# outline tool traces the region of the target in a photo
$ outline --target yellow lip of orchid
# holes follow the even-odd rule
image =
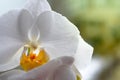
[[[28,71],[42,65],[48,62],[49,61],[49,57],[47,53],[46,53],[44,49],[36,48],[35,48],[31,46],[26,46],[25,45],[24,50],[20,59],[20,66],[21,66],[23,70]]]
[[[44,49],[43,49],[39,46],[40,42],[39,43],[40,37],[40,32],[36,25],[36,22],[34,22],[33,26],[29,29],[28,33],[29,43],[24,46],[24,49],[21,56],[20,61],[20,65],[23,70],[28,71],[32,69],[42,65],[46,63],[47,61],[48,63],[49,57],[47,53],[46,53]]]

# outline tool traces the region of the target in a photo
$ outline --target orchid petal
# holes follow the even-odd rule
[[[3,71],[7,70],[12,68],[11,65],[14,67],[18,66],[16,64],[12,64],[9,63],[13,63],[17,61],[12,62],[14,61],[12,60],[11,59],[11,58],[17,51],[22,45],[22,43],[19,39],[19,37],[20,37],[18,32],[16,28],[17,24],[17,20],[19,13],[19,11],[11,11],[6,14],[0,17],[0,31],[1,29],[0,34],[0,72]],[[10,65],[8,67],[8,64],[10,64]]]
[[[69,69],[66,70],[67,69],[63,69],[68,72],[67,73],[72,71],[70,69],[71,69],[69,64],[73,64],[74,59],[71,57],[62,57],[57,59],[51,61],[44,65],[40,67],[38,67],[26,73],[21,75],[21,78],[20,75],[17,79],[16,77],[16,80],[49,80],[47,79],[52,80],[54,80],[53,78],[56,76],[56,79],[55,80],[57,80],[58,76],[58,75],[55,75],[56,71],[58,73],[60,68],[60,70],[64,68],[61,68],[65,66],[65,67]],[[66,77],[71,76],[75,76],[71,73],[67,74],[69,75],[65,74],[68,76]],[[14,80],[14,78],[12,79]],[[64,61],[65,60],[67,61]]]
[[[53,11],[48,11],[44,12],[39,16],[37,22],[39,23],[37,23],[40,30],[41,38],[42,41],[47,41],[45,42],[50,41],[54,41],[70,37],[78,36],[79,35],[79,31],[75,25],[71,23],[68,19],[60,14]]]
[[[1,29],[0,34],[0,72],[3,71],[11,69],[16,67],[17,65],[18,67],[18,61],[15,60],[20,56],[16,57],[13,57],[20,54],[15,54],[24,44],[24,40],[25,42],[27,37],[28,40],[28,36],[26,37],[24,37],[25,35],[22,34],[26,32],[26,34],[27,36],[27,32],[26,31],[28,30],[28,27],[25,27],[30,25],[26,25],[29,24],[27,23],[31,21],[29,17],[30,17],[29,14],[27,14],[25,10],[14,10],[12,11],[11,11],[4,15],[0,17],[0,31]],[[24,22],[24,23],[21,21],[25,21],[24,19],[26,19],[26,23]],[[22,15],[27,15],[25,16]]]
[[[29,40],[28,35],[28,33],[33,26],[33,23],[35,23],[35,19],[34,21],[32,14],[31,16],[30,12],[24,9],[23,9],[20,14],[18,20],[18,29],[19,31],[23,42],[25,42]]]
[[[71,67],[67,66],[63,66],[59,67],[58,71],[57,69],[54,75],[54,80],[76,80],[76,75],[72,69]]]
[[[23,48],[20,48],[19,50],[19,44],[17,43],[12,43],[14,44],[10,43],[11,45],[11,46],[7,44],[6,45],[7,48],[4,49],[2,48],[0,56],[0,72],[3,72],[14,68],[18,66],[19,66],[19,62],[21,55],[22,51],[23,53]],[[6,54],[3,53],[6,52]],[[15,53],[17,54],[12,54]],[[16,44],[18,45],[15,45]],[[7,53],[8,53],[8,54],[7,55]]]
[[[50,42],[45,44],[44,43],[42,44],[41,42],[41,44],[50,57],[52,59],[57,58],[55,57],[66,56],[73,56],[76,52],[78,44],[78,42],[77,38],[73,37],[75,38],[71,37],[72,38],[68,37],[70,38],[58,40]]]
[[[80,37],[79,38],[79,43],[78,47],[77,52],[75,55],[75,63],[74,64],[75,66],[78,70],[79,71],[83,68],[90,63],[92,56],[93,51],[93,47],[92,47],[88,44]]]
[[[0,31],[1,29],[0,33],[0,37],[1,35],[0,39],[2,39],[2,36],[5,36],[13,38],[24,42],[26,39],[27,38],[28,39],[28,34],[27,34],[29,29],[32,25],[33,21],[33,19],[30,13],[26,10],[12,10],[14,11],[9,11],[9,12],[0,17]],[[27,36],[25,36],[26,34]]]
[[[23,7],[26,9],[29,11],[30,11],[31,14],[35,17],[36,17],[42,13],[42,12],[51,10],[51,8],[48,2],[46,1],[48,0],[28,0],[25,6]]]
[[[20,10],[12,10],[14,11],[9,11],[9,12],[5,14],[0,17],[0,31],[1,29],[0,33],[0,37],[1,35],[0,40],[1,40],[3,36],[8,37],[15,38],[13,39],[22,40],[19,38],[21,38],[19,34],[18,27],[17,28],[18,24],[17,25],[18,21],[18,17],[20,13]],[[6,39],[6,41],[7,41],[7,40]]]
[[[75,25],[74,25],[66,18],[58,13],[57,13],[53,11],[47,11],[43,13],[39,16],[38,21],[38,25],[40,32],[41,36],[40,37],[40,41],[41,45],[45,48],[46,52],[50,55],[51,58],[53,58],[61,56],[70,56],[75,54],[76,53],[76,49],[78,44],[78,40],[79,32]]]
[[[24,71],[21,70],[13,70],[3,73],[0,75],[0,80],[16,80],[16,79],[13,79],[13,77],[15,78],[16,77],[25,73]],[[12,79],[11,79],[12,78]]]

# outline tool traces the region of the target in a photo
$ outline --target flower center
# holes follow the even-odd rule
[[[41,49],[37,47],[38,48],[35,48],[31,46],[25,46],[24,49],[23,53],[20,59],[20,66],[21,66],[23,70],[28,71],[32,69],[42,65],[48,62],[49,61],[49,57],[48,54],[43,50],[45,49]]]

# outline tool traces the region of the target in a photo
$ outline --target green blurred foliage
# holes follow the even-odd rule
[[[93,79],[96,80],[120,80],[120,9],[119,11],[120,4],[120,0],[50,0],[52,8],[56,11],[67,17],[72,22],[79,28],[81,36],[83,37],[85,41],[92,45],[94,48],[94,55],[101,55],[102,59],[104,58],[106,63],[106,64],[110,64],[104,69],[101,69],[101,72],[99,72],[97,79]],[[110,61],[109,59],[110,57]],[[94,77],[96,77],[95,75]],[[77,79],[79,80],[79,78]]]
[[[94,50],[95,54],[106,55],[118,56],[119,53],[120,55],[120,49],[119,51],[120,45],[120,9],[119,11],[120,4],[120,0],[52,0],[52,6],[54,10],[61,13],[69,18],[79,29],[83,38],[90,44],[94,47]]]

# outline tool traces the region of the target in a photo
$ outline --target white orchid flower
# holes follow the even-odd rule
[[[76,26],[71,23],[68,19],[60,14],[55,12],[51,10],[51,8],[46,0],[28,0],[27,4],[22,9],[12,10],[5,14],[0,17],[0,65],[0,72],[8,71],[17,67],[20,66],[26,71],[31,71],[32,68],[34,72],[34,70],[33,68],[35,68],[42,65],[55,58],[62,56],[73,56],[75,59],[74,67],[76,70],[76,72],[79,72],[82,66],[83,67],[90,61],[93,50],[93,48],[84,41],[81,37],[79,31],[76,27]]]
[[[74,59],[75,58],[69,57],[61,57],[59,58],[58,58],[54,60],[52,60],[46,64],[38,68],[36,68],[27,72],[25,72],[21,70],[13,70],[6,72],[1,75],[0,76],[0,80],[76,80],[76,76],[74,71],[72,70],[72,66]]]

